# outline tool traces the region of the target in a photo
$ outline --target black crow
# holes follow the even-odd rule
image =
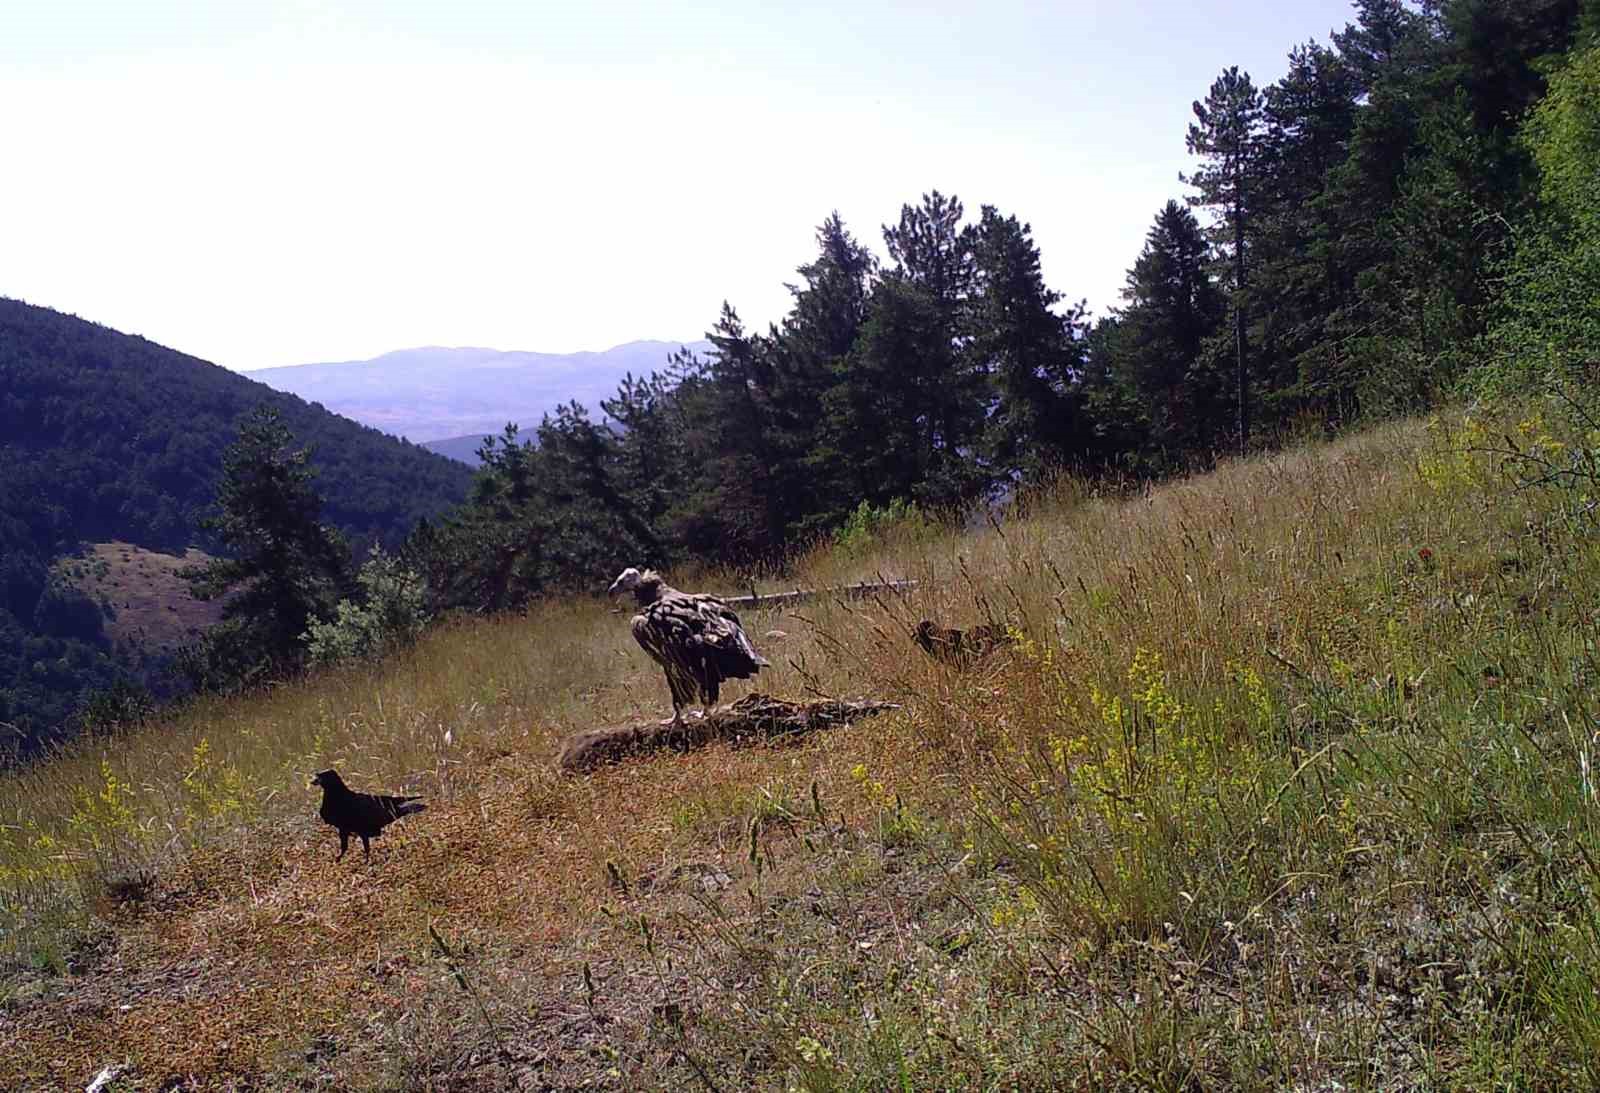
[[[611,595],[630,590],[641,609],[632,619],[632,633],[640,645],[665,671],[673,703],[674,717],[662,724],[681,724],[683,708],[697,699],[706,711],[717,702],[721,683],[732,678],[750,678],[770,663],[757,652],[743,631],[737,614],[715,595],[687,594],[667,586],[658,572],[629,567],[610,586]]]
[[[415,796],[386,796],[355,792],[349,789],[336,770],[328,769],[313,776],[312,784],[321,786],[324,794],[319,814],[322,820],[338,829],[340,838],[340,852],[335,861],[341,860],[347,850],[350,835],[355,834],[361,838],[366,857],[370,861],[370,838],[378,836],[384,827],[403,816],[423,810],[426,806]]]

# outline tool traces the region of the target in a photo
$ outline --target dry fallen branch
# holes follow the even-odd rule
[[[688,720],[679,725],[645,722],[593,729],[572,736],[565,742],[557,761],[559,769],[568,772],[584,772],[602,764],[659,749],[689,750],[717,740],[765,739],[820,730],[850,723],[858,719],[899,708],[896,704],[873,700],[827,700],[804,703],[789,702],[755,692],[731,704],[716,707],[703,718]]]
[[[911,579],[859,583],[827,588],[766,594],[753,593],[742,596],[718,596],[722,601],[732,607],[757,610],[782,608],[809,602],[822,597],[835,596],[845,599],[862,599],[886,592],[903,594],[918,587],[918,581]]]

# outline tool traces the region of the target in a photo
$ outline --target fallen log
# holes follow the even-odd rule
[[[752,693],[733,703],[716,707],[703,718],[687,719],[679,725],[645,722],[598,728],[575,734],[565,741],[556,764],[564,772],[578,773],[634,755],[667,748],[685,752],[717,740],[769,739],[811,732],[851,723],[856,720],[899,708],[896,704],[872,700],[828,700],[803,703],[788,702],[760,693]]]
[[[837,596],[847,599],[860,599],[885,592],[903,594],[916,588],[919,582],[913,578],[879,582],[864,582],[822,589],[798,589],[788,592],[760,594],[753,590],[749,595],[718,597],[730,606],[755,610],[780,608],[806,603],[824,596]]]

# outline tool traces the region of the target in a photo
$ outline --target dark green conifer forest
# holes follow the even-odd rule
[[[962,515],[1066,470],[1115,482],[1180,473],[1293,436],[1421,409],[1465,391],[1548,382],[1600,358],[1597,41],[1600,7],[1592,0],[1358,0],[1350,23],[1327,41],[1292,46],[1285,76],[1264,88],[1231,64],[1197,97],[1185,142],[1198,164],[1153,216],[1143,251],[1132,258],[1120,307],[1094,321],[1041,279],[1038,247],[1018,214],[930,189],[881,229],[885,264],[833,213],[817,228],[815,258],[798,268],[789,313],[765,333],[748,330],[728,304],[708,335],[715,349],[624,384],[603,409],[615,429],[570,406],[540,425],[535,446],[511,432],[491,442],[472,500],[447,520],[421,529],[410,550],[442,606],[510,608],[552,587],[595,589],[625,564],[696,561],[766,567],[839,525],[861,505],[913,504],[931,514]]]

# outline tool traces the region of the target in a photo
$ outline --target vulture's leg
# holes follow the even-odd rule
[[[340,853],[336,858],[336,862],[342,859],[347,850],[348,846],[349,833],[342,829],[339,831],[340,841]]]
[[[683,725],[683,710],[693,693],[688,691],[683,678],[684,670],[681,664],[675,663],[664,665],[673,707],[673,717],[661,722],[663,726],[670,725],[677,729]]]

